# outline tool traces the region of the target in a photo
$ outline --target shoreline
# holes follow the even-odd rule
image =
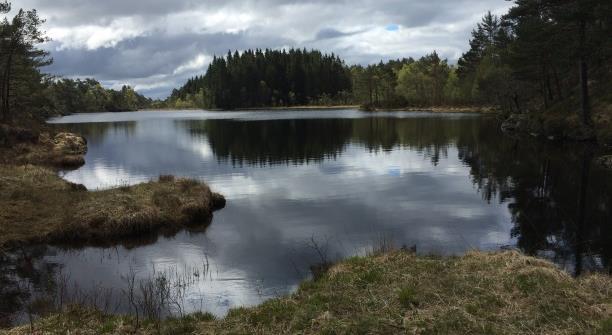
[[[526,256],[515,251],[495,252],[471,252],[459,257],[418,256],[406,250],[393,250],[365,256],[352,257],[333,265],[318,278],[303,281],[295,293],[266,301],[254,307],[238,307],[231,309],[226,317],[218,319],[207,313],[197,313],[167,318],[106,314],[86,306],[69,306],[59,313],[45,317],[30,324],[0,331],[1,334],[56,333],[69,333],[77,330],[83,333],[185,334],[189,333],[206,334],[255,333],[259,334],[384,333],[489,334],[493,333],[514,334],[534,333],[545,334],[605,333],[612,329],[612,303],[609,293],[612,289],[612,277],[594,273],[575,279],[548,261]]]
[[[392,108],[387,109],[383,108],[377,108],[370,112],[374,113],[379,112],[415,112],[438,113],[466,113],[489,114],[493,115],[500,114],[498,110],[492,107],[487,107],[469,106],[463,107],[441,106],[435,106],[433,107],[414,107]]]
[[[14,128],[15,138],[7,137],[7,141],[0,150],[0,186],[2,190],[0,197],[0,250],[13,248],[17,246],[46,243],[60,245],[105,245],[131,243],[158,233],[171,234],[186,228],[208,226],[212,219],[213,212],[226,206],[224,196],[212,192],[207,185],[199,181],[168,176],[160,176],[158,180],[132,186],[120,186],[109,190],[89,191],[82,185],[70,183],[57,176],[58,169],[75,169],[86,163],[84,157],[87,151],[87,142],[82,136],[64,132],[56,134],[45,132],[37,134]]]
[[[339,110],[352,109],[364,111],[361,105],[319,105],[307,106],[293,106],[285,107],[281,106],[271,107],[258,107],[227,109],[212,109],[190,108],[173,109],[171,108],[154,108],[137,110],[131,112],[150,111],[202,111],[221,112],[244,111],[280,111],[287,110],[291,111],[310,110]],[[389,108],[377,108],[374,110],[369,112],[399,112],[406,111],[410,112],[447,113],[469,113],[492,114],[498,114],[499,112],[496,108],[488,106],[463,106],[459,107],[455,106],[435,106],[433,107],[411,107]]]

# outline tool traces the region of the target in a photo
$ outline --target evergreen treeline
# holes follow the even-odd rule
[[[509,114],[518,115],[543,129],[578,129],[587,133],[592,129],[612,141],[612,118],[609,111],[612,99],[608,84],[612,78],[612,2],[604,0],[514,0],[514,6],[501,18],[488,13],[472,32],[469,49],[454,66],[434,52],[419,59],[408,58],[365,66],[347,66],[337,55],[299,49],[283,50],[251,50],[229,53],[224,57],[215,57],[205,75],[193,77],[165,101],[153,103],[126,87],[119,91],[106,90],[93,80],[54,80],[39,70],[52,62],[47,52],[36,47],[47,39],[39,29],[43,22],[35,10],[18,12],[11,20],[7,18],[0,22],[0,117],[6,121],[17,113],[43,116],[76,112],[133,110],[151,105],[168,108],[218,108],[225,109],[274,106],[358,104],[373,108],[381,107],[483,105],[499,107]],[[9,2],[0,0],[0,12],[7,13],[10,6]]]
[[[179,90],[175,91],[168,103],[169,107],[211,107],[224,108],[278,106],[287,106],[299,104],[358,104],[371,108],[384,107],[472,105],[498,107],[510,115],[520,115],[533,131],[578,138],[592,137],[593,131],[605,141],[612,141],[612,117],[609,111],[612,99],[609,83],[612,77],[612,2],[604,0],[514,0],[514,6],[500,18],[488,12],[473,30],[469,49],[454,66],[434,52],[416,60],[411,58],[364,66],[347,67],[336,57],[298,50],[284,51],[248,51],[242,54],[230,54],[225,58],[216,58],[206,75],[192,79]]]
[[[612,140],[612,130],[609,107],[612,103],[612,96],[609,84],[612,74],[612,2],[607,0],[515,0],[515,5],[502,17],[487,14],[472,33],[469,50],[459,59],[457,72],[462,96],[475,103],[497,105],[508,113],[526,116],[533,129],[577,138],[588,138],[594,129],[599,138],[606,137],[605,141]]]
[[[124,86],[121,90],[117,91],[103,88],[100,83],[92,79],[79,80],[65,79],[57,79],[44,73],[40,70],[52,62],[49,53],[36,46],[47,40],[40,28],[44,21],[40,19],[36,10],[19,10],[11,20],[7,17],[0,21],[0,122],[11,122],[15,120],[45,118],[52,115],[81,112],[122,111],[134,110],[147,107],[151,104],[151,100],[140,95],[128,86]],[[0,1],[0,13],[8,13],[11,8],[11,3],[7,1]]]
[[[53,113],[63,115],[78,112],[84,113],[89,112],[106,112],[133,111],[149,107],[153,101],[141,95],[136,92],[129,86],[124,85],[120,90],[106,89],[99,82],[94,79],[75,80],[71,79],[60,79],[46,83],[45,94],[48,105]]]
[[[351,75],[343,61],[333,54],[329,55],[314,50],[308,51],[300,49],[282,50],[247,50],[241,53],[229,51],[226,57],[215,57],[210,65],[205,75],[192,78],[181,88],[173,92],[168,105],[176,107],[194,107],[227,109],[257,107],[302,105],[348,101],[351,89]]]

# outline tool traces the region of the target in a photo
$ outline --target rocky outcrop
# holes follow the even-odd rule
[[[528,119],[527,115],[523,114],[511,114],[507,119],[502,122],[501,126],[502,132],[511,132],[528,131]]]
[[[598,158],[595,160],[596,164],[600,165],[600,166],[610,170],[612,170],[612,155],[605,155],[607,156],[602,156]]]

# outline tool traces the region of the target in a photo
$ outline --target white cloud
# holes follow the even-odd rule
[[[328,0],[311,0],[298,2],[291,0],[230,0],[222,2],[209,0],[200,1],[184,0],[169,1],[151,0],[145,3],[134,0],[109,0],[105,1],[59,0],[54,1],[22,0],[13,7],[38,8],[41,16],[47,20],[45,28],[54,42],[46,46],[53,51],[57,63],[49,68],[52,73],[68,76],[94,75],[105,82],[126,83],[139,88],[145,93],[163,97],[191,76],[203,73],[212,55],[223,55],[230,49],[299,47],[314,48],[338,54],[350,63],[371,63],[391,58],[418,57],[435,49],[453,63],[467,47],[470,31],[488,9],[501,15],[512,3],[499,0],[431,0],[426,2],[414,0]],[[398,29],[386,29],[391,26]]]
[[[200,54],[191,60],[181,65],[175,69],[173,73],[174,75],[188,73],[192,73],[204,70],[207,65],[212,61],[212,57],[204,54]]]
[[[133,18],[120,18],[112,21],[109,25],[104,26],[94,25],[86,25],[71,27],[54,27],[48,30],[48,36],[59,43],[58,49],[74,49],[85,48],[89,50],[94,50],[100,48],[111,48],[116,46],[120,42],[124,40],[140,36],[147,33],[147,29],[137,20]]]

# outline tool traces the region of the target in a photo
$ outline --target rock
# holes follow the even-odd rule
[[[523,114],[511,114],[506,120],[502,122],[501,126],[502,132],[514,132],[518,131],[525,130],[527,125],[527,115]]]
[[[53,148],[56,152],[67,155],[82,155],[86,154],[87,150],[87,143],[84,137],[75,134],[63,132],[56,135],[53,140]]]
[[[595,160],[597,164],[607,169],[612,170],[612,155],[608,155],[597,158],[596,160]]]
[[[372,104],[367,103],[362,105],[361,105],[359,109],[360,111],[369,112],[373,112],[377,111],[377,110],[376,106]]]

